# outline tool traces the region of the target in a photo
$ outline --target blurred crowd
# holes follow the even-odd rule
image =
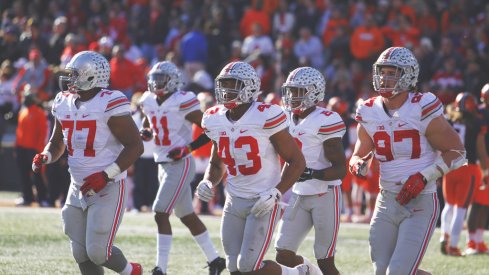
[[[375,95],[372,87],[371,66],[382,51],[389,46],[402,46],[412,50],[420,63],[419,90],[434,92],[445,105],[453,102],[457,94],[465,91],[471,93],[478,99],[482,86],[489,81],[489,2],[480,0],[297,0],[87,0],[1,0],[0,6],[0,141],[8,123],[17,126],[16,149],[38,150],[36,140],[46,141],[50,131],[41,130],[50,119],[50,102],[59,90],[58,77],[74,54],[84,50],[98,51],[109,60],[111,68],[111,89],[121,90],[129,99],[146,90],[146,73],[156,62],[168,60],[177,64],[183,73],[187,89],[198,93],[213,90],[215,77],[224,64],[234,60],[243,60],[253,65],[261,77],[262,98],[273,103],[279,102],[281,85],[290,71],[299,66],[311,66],[323,72],[327,82],[325,103],[334,97],[342,102],[342,116],[347,118],[359,99],[366,99]],[[45,205],[53,205],[64,186],[49,186],[50,178],[70,178],[58,168],[67,166],[63,158],[39,179],[25,178],[40,186],[39,181],[48,182],[46,190],[37,191]],[[30,108],[33,113],[40,114],[39,109],[30,106],[44,107],[45,117],[41,122],[21,123],[28,113],[22,114],[21,110]],[[142,203],[137,200],[136,209],[140,209]],[[144,200],[152,201],[150,193]],[[18,166],[28,163],[18,160]],[[29,173],[27,169],[19,169],[24,173]],[[135,112],[138,104],[133,104]]]

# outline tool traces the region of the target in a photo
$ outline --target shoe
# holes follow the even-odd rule
[[[131,275],[141,275],[143,274],[143,270],[142,266],[138,263],[130,263],[132,267],[132,270]]]
[[[160,267],[156,266],[158,267],[155,267],[152,271],[152,275],[166,275],[166,273],[163,273],[163,272]]]
[[[15,205],[18,206],[31,206],[32,202],[31,201],[27,201],[22,198],[19,198],[15,200]]]
[[[458,257],[465,256],[465,254],[462,254],[459,248],[457,247],[452,247],[448,246],[447,251],[447,255],[452,256]]]
[[[487,254],[489,253],[489,249],[485,243],[483,242],[481,242],[476,244],[477,250],[477,252],[483,254]]]
[[[209,271],[209,275],[219,275],[226,267],[226,263],[225,259],[221,257],[217,257],[217,258],[212,261],[213,262],[208,263]]]
[[[294,268],[297,269],[299,271],[299,275],[311,275],[310,271],[309,266],[305,264],[300,264],[302,265],[298,265]]]
[[[467,242],[467,247],[465,251],[465,254],[468,255],[473,255],[478,253],[477,248],[475,241],[471,240],[469,240],[468,244]]]
[[[440,248],[441,252],[443,255],[447,255],[447,249],[449,241],[449,239],[450,239],[448,234],[446,233],[444,233],[443,237],[440,242],[441,247]]]

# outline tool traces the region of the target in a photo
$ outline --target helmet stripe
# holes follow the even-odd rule
[[[383,59],[383,61],[388,60],[386,59],[390,59],[389,58],[392,53],[392,56],[397,48],[395,47],[391,47],[386,53]]]

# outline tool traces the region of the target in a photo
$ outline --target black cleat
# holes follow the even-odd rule
[[[217,258],[212,261],[213,262],[208,263],[209,271],[209,275],[219,275],[226,267],[226,262],[224,258],[218,257]]]
[[[162,268],[159,268],[158,266],[156,267],[152,270],[152,275],[166,275],[166,273],[163,273],[161,269]]]
[[[440,244],[440,248],[441,252],[443,255],[447,255],[447,241],[441,241]]]

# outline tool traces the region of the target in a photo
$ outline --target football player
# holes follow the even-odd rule
[[[227,172],[227,195],[221,225],[221,237],[227,259],[227,268],[231,274],[307,274],[309,267],[305,265],[290,268],[271,261],[264,261],[265,254],[272,240],[273,231],[280,216],[280,203],[282,194],[288,190],[304,171],[305,161],[297,145],[287,129],[288,124],[286,115],[279,106],[256,102],[260,87],[260,79],[252,66],[244,62],[231,62],[224,67],[216,78],[215,89],[218,104],[205,112],[202,122],[203,129],[213,142],[210,162],[203,179],[197,187],[197,194],[202,201],[209,201],[213,196],[213,186],[220,182],[225,172]],[[281,174],[279,156],[286,162]]]
[[[225,260],[219,256],[217,251],[213,245],[206,227],[195,213],[192,205],[191,182],[195,174],[195,162],[190,152],[209,142],[208,138],[204,133],[192,142],[192,124],[200,125],[203,115],[200,109],[200,104],[194,93],[180,90],[182,83],[180,72],[173,63],[167,61],[156,63],[148,73],[148,90],[142,96],[140,101],[142,110],[145,116],[141,133],[144,140],[154,139],[155,145],[154,157],[159,166],[159,178],[160,184],[153,208],[158,229],[157,244],[156,266],[153,270],[154,275],[166,274],[169,253],[172,242],[172,231],[169,217],[174,209],[175,214],[190,231],[194,239],[205,254],[208,262],[210,275],[219,274],[225,267]]]
[[[445,203],[441,216],[441,249],[442,253],[452,256],[464,256],[458,247],[458,243],[463,226],[467,210],[475,197],[481,202],[480,192],[479,188],[482,181],[481,167],[484,168],[486,180],[488,175],[487,164],[487,154],[485,144],[486,126],[478,116],[477,101],[476,97],[467,92],[457,95],[454,103],[447,110],[447,115],[453,126],[463,141],[467,152],[468,165],[462,167],[447,174],[443,179],[443,192]],[[473,254],[478,253],[474,236],[477,228],[487,219],[487,216],[481,204],[476,204],[471,207],[467,222],[469,234],[469,239],[466,250],[467,254]],[[477,163],[479,160],[480,166]]]
[[[346,128],[344,121],[338,113],[315,105],[323,101],[326,83],[322,74],[316,69],[309,67],[300,67],[290,73],[282,87],[282,97],[286,111],[291,114],[289,118],[290,122],[289,131],[301,149],[307,165],[304,171],[292,188],[293,193],[279,225],[279,233],[275,246],[277,252],[276,259],[278,263],[291,267],[305,263],[309,266],[313,266],[310,271],[311,274],[340,274],[334,262],[341,210],[341,181],[346,173],[346,159],[342,141]],[[314,255],[320,268],[311,264],[309,260],[302,256],[296,254],[300,245],[313,226],[315,230]]]
[[[373,66],[373,87],[380,95],[364,102],[357,108],[355,118],[359,123],[357,128],[358,138],[353,155],[349,163],[351,173],[365,176],[366,171],[364,163],[372,151],[379,162],[381,191],[378,197],[372,219],[369,239],[371,259],[376,274],[423,274],[419,267],[435,227],[439,211],[435,180],[466,163],[464,146],[457,134],[444,117],[442,102],[431,92],[420,93],[415,91],[419,72],[418,62],[410,50],[402,47],[392,47],[383,51]]]
[[[142,265],[128,262],[120,249],[112,244],[123,216],[127,196],[126,189],[126,170],[143,153],[143,145],[139,137],[137,127],[132,119],[128,100],[120,91],[108,90],[110,71],[109,62],[101,55],[91,51],[84,51],[75,55],[66,66],[67,76],[60,76],[61,92],[57,94],[52,107],[52,113],[55,118],[55,123],[52,135],[43,152],[34,157],[32,167],[36,173],[42,165],[56,161],[67,149],[71,178],[71,184],[65,205],[62,210],[63,229],[70,239],[71,250],[82,274],[104,274],[103,266],[121,274],[142,274]]]

